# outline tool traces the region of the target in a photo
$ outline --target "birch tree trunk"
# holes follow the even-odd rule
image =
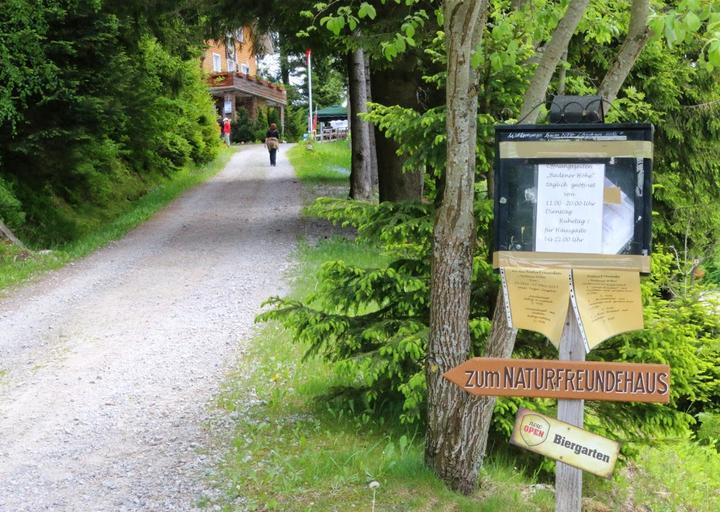
[[[479,43],[487,14],[488,0],[446,0],[443,4],[447,50],[447,81],[446,90],[447,112],[447,151],[446,184],[441,205],[437,212],[434,226],[431,284],[430,330],[426,366],[426,377],[428,389],[428,424],[425,455],[426,462],[450,488],[468,494],[476,488],[479,468],[485,448],[488,430],[482,423],[482,402],[442,378],[443,373],[463,362],[470,352],[470,337],[468,327],[471,277],[475,230],[473,214],[477,104],[477,76],[471,65],[471,54]]]
[[[649,0],[633,0],[631,7],[631,17],[627,36],[616,57],[604,78],[598,90],[599,95],[611,103],[615,100],[620,89],[650,37],[651,32],[648,26],[649,10]]]
[[[566,58],[568,45],[571,37],[587,7],[589,0],[572,0],[565,14],[556,28],[545,50],[524,98],[523,104],[519,118],[525,123],[530,124],[536,122],[539,111],[537,106],[546,96],[551,78],[561,59]],[[498,292],[497,300],[492,322],[492,329],[489,335],[485,353],[485,357],[509,357],[512,353],[518,331],[509,327],[504,310],[506,305],[503,294]],[[489,422],[492,416],[495,398],[486,399],[481,420],[485,429],[489,428]],[[483,435],[487,438],[487,432]]]
[[[519,117],[525,125],[535,123],[539,114],[539,105],[544,101],[552,77],[563,54],[566,50],[573,34],[589,3],[589,0],[570,0],[567,10],[554,31],[550,41],[545,48],[544,52],[523,99],[523,103]]]
[[[348,60],[349,98],[350,105],[351,155],[350,198],[368,201],[372,199],[371,161],[368,123],[360,119],[359,114],[367,112],[367,96],[365,72],[365,61],[363,49],[357,49],[350,54]]]

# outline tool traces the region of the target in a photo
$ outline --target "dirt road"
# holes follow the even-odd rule
[[[265,147],[255,146],[240,150],[217,177],[189,192],[124,239],[68,267],[0,298],[0,511],[154,511],[193,510],[205,492],[204,478],[214,459],[207,449],[208,433],[203,423],[226,370],[239,358],[261,301],[282,291],[281,276],[300,229],[300,188],[281,148],[277,167],[269,167]]]

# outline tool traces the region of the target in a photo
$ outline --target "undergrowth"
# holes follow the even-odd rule
[[[235,433],[223,466],[226,500],[223,510],[322,511],[371,510],[374,490],[376,510],[391,511],[424,510],[492,511],[524,506],[538,511],[554,509],[552,494],[544,487],[532,488],[533,478],[501,456],[486,466],[482,474],[485,484],[475,496],[466,497],[450,492],[423,464],[424,433],[418,425],[409,427],[340,405],[333,400],[334,390],[343,383],[327,364],[316,358],[303,359],[303,347],[293,343],[288,332],[274,321],[263,326],[249,344],[242,364],[229,381],[218,403],[236,418]],[[375,247],[335,238],[320,242],[315,248],[303,243],[298,252],[298,262],[292,295],[301,298],[313,292],[317,284],[315,276],[322,263],[340,258],[354,265],[365,266],[377,264],[380,256]],[[380,483],[376,490],[369,487],[372,482]]]
[[[23,250],[7,244],[0,244],[0,290],[24,281],[38,273],[59,268],[72,261],[82,257],[105,245],[109,242],[120,238],[126,233],[146,220],[168,203],[190,188],[204,181],[221,170],[232,155],[232,150],[225,150],[211,163],[201,166],[188,166],[159,181],[158,185],[149,192],[133,202],[128,202],[115,206],[112,217],[106,212],[105,222],[96,224],[95,228],[74,241],[54,247],[49,250],[39,251]]]

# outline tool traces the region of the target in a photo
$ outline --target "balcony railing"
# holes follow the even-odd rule
[[[206,79],[212,93],[219,93],[236,92],[248,95],[257,96],[265,99],[274,101],[283,105],[287,105],[287,93],[282,85],[263,80],[253,75],[249,75],[241,72],[225,72],[221,73],[212,73]]]

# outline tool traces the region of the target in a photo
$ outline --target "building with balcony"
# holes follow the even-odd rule
[[[245,109],[251,119],[256,120],[260,108],[278,108],[282,133],[284,129],[284,110],[287,103],[287,96],[284,86],[260,79],[257,75],[257,59],[253,48],[251,27],[244,27],[232,33],[228,33],[223,41],[214,40],[208,41],[205,52],[201,59],[201,65],[212,95],[215,99],[218,117],[236,118],[238,109]]]

